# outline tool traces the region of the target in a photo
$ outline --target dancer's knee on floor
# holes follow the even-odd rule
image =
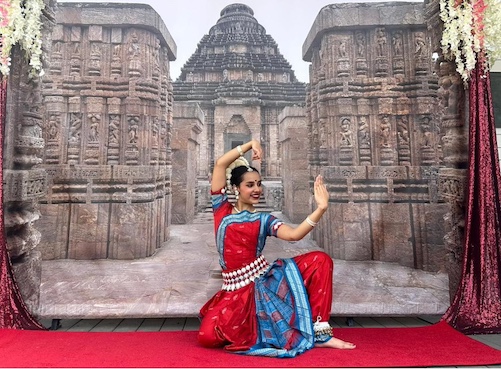
[[[198,336],[198,343],[204,347],[211,348],[219,347],[223,345],[223,343],[216,337],[215,332],[209,332],[201,330],[200,329]]]

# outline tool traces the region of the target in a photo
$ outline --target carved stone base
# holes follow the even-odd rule
[[[41,253],[38,251],[32,251],[28,254],[26,254],[19,260],[13,262],[13,273],[17,284],[21,292],[21,294],[28,308],[32,313],[36,313],[38,311],[40,295],[40,288],[42,272]]]
[[[390,166],[394,164],[394,150],[391,148],[382,148],[380,152],[381,160],[381,165],[387,166],[390,165]]]
[[[354,161],[354,157],[353,148],[349,147],[344,147],[346,148],[340,148],[339,159],[339,161],[340,165],[353,165]]]
[[[350,64],[350,60],[346,58],[342,58],[338,60],[338,77],[348,77],[350,74],[350,70],[351,68]]]
[[[137,203],[63,204],[45,204],[41,205],[42,218],[40,222],[40,228],[43,236],[39,246],[45,260],[50,259],[62,259],[66,258],[83,260],[102,259],[133,259],[151,256],[162,243],[168,238],[169,230],[166,226],[167,202],[164,197],[151,202]]]
[[[356,72],[357,76],[366,76],[368,72],[368,65],[366,59],[357,59],[356,64]]]

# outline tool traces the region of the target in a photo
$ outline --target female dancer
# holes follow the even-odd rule
[[[255,207],[262,193],[261,178],[257,170],[249,165],[243,156],[247,151],[252,150],[252,160],[261,160],[262,148],[258,141],[252,140],[229,151],[218,159],[213,170],[211,186],[216,242],[223,271],[223,287],[202,308],[200,312],[202,319],[198,340],[204,347],[224,347],[228,350],[244,354],[283,357],[293,357],[315,346],[344,349],[353,349],[355,345],[332,337],[332,329],[329,324],[332,290],[333,261],[325,252],[311,252],[288,259],[278,259],[270,265],[261,254],[267,237],[274,236],[287,241],[298,241],[310,232],[327,209],[329,196],[321,176],[315,178],[314,193],[317,209],[295,228],[283,223],[270,214],[256,212]],[[228,177],[237,199],[235,206],[229,203],[226,192]]]

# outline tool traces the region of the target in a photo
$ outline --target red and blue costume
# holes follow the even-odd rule
[[[315,340],[313,324],[319,316],[324,321],[329,321],[332,296],[332,278],[333,266],[332,259],[323,252],[315,251],[287,259],[279,259],[272,263],[259,278],[233,290],[220,290],[199,310],[202,320],[198,338],[200,343],[207,347],[219,347],[224,346],[227,350],[244,354],[283,357],[293,357],[313,347]],[[233,271],[243,270],[260,257],[268,236],[276,236],[282,222],[271,214],[244,211],[235,214],[226,194],[221,190],[212,194],[216,243],[220,257],[220,264],[224,273],[229,274]]]

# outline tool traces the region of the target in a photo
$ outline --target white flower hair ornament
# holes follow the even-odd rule
[[[229,165],[226,169],[226,186],[228,191],[232,191],[231,184],[231,173],[234,168],[241,166],[246,166],[248,172],[252,172],[253,170],[245,157],[241,156]]]

